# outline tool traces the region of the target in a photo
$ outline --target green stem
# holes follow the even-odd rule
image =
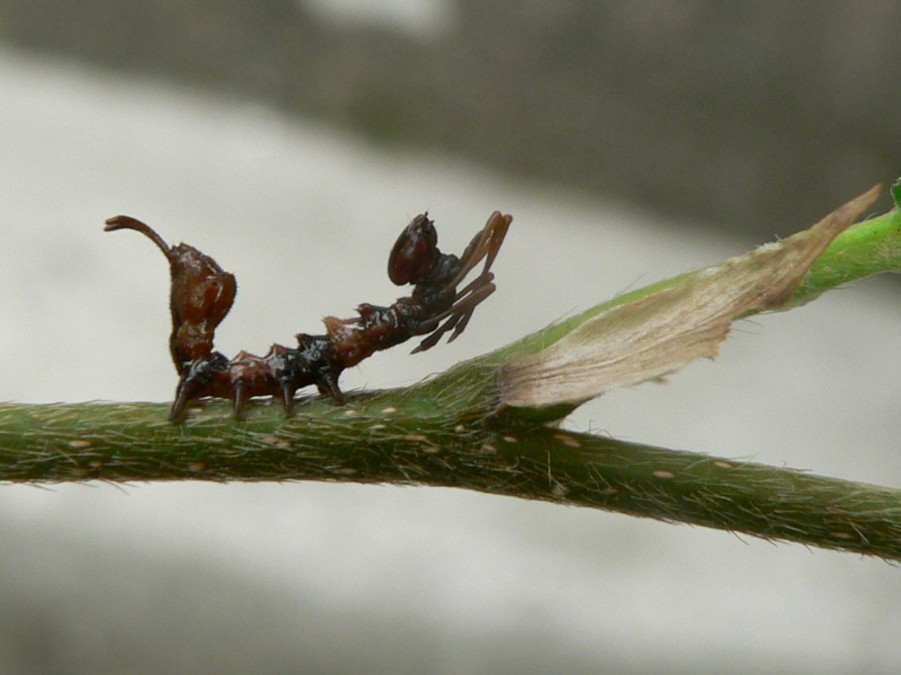
[[[796,289],[790,302],[777,312],[802,305],[815,299],[820,295],[841,285],[883,272],[901,271],[901,211],[896,208],[887,213],[853,225],[839,235],[816,261]],[[589,320],[614,307],[639,300],[659,291],[673,287],[694,272],[688,272],[618,296],[511,344],[496,353],[500,358],[521,352],[536,352],[556,342]]]
[[[313,480],[403,483],[458,487],[499,494],[614,510],[637,516],[699,525],[901,560],[901,491],[777,468],[560,431],[498,410],[497,370],[512,354],[540,350],[611,306],[636,300],[678,282],[677,277],[619,297],[497,351],[459,365],[431,380],[403,390],[358,394],[343,408],[315,398],[299,404],[297,417],[285,420],[278,406],[262,403],[252,406],[246,422],[234,422],[226,402],[207,402],[181,426],[168,422],[168,405],[143,403],[51,405],[0,404],[0,480],[27,482],[99,480],[122,481],[165,480]],[[836,285],[886,270],[901,268],[901,213],[896,210],[845,231],[815,263],[795,293],[793,304],[802,304]],[[544,410],[544,420],[565,415],[570,408],[562,407],[550,416]]]
[[[894,209],[889,213],[855,224],[840,234],[830,246],[818,259],[797,288],[789,307],[809,302],[824,292],[840,285],[878,273],[901,270],[901,211]]]
[[[635,516],[705,526],[757,536],[901,560],[901,491],[807,474],[793,470],[647,446],[503,419],[463,421],[428,413],[433,403],[412,407],[406,392],[387,392],[357,397],[344,409],[318,399],[306,405],[297,417],[285,421],[276,406],[256,406],[246,423],[231,420],[227,403],[209,403],[185,425],[177,428],[167,421],[168,406],[157,404],[0,405],[0,473],[9,481],[65,481],[94,479],[116,481],[171,480],[304,480],[410,484],[465,488],[495,494],[617,511]]]

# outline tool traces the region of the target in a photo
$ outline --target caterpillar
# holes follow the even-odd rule
[[[183,421],[189,403],[204,397],[231,399],[235,419],[244,419],[250,398],[268,396],[280,398],[287,416],[294,413],[296,391],[314,384],[320,393],[343,405],[347,400],[338,383],[341,373],[378,351],[393,347],[417,336],[426,335],[412,353],[428,350],[450,331],[449,342],[463,333],[476,307],[495,291],[494,275],[490,270],[512,222],[512,216],[495,210],[459,256],[440,252],[436,230],[427,212],[416,216],[399,236],[390,253],[387,267],[389,279],[398,286],[412,285],[412,292],[388,306],[360,303],[353,318],[325,317],[325,334],[297,334],[297,348],[273,344],[263,357],[242,350],[231,360],[214,349],[215,330],[230,311],[238,288],[234,275],[222,269],[212,257],[185,243],[170,247],[149,225],[129,216],[117,215],[106,220],[105,231],[128,229],[143,233],[164,253],[170,266],[170,307],[172,326],[169,342],[170,353],[179,378],[170,414],[171,421]],[[483,268],[473,280],[458,290],[466,276],[484,260]]]

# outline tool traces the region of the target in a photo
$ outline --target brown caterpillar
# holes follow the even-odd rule
[[[390,348],[415,336],[426,335],[414,352],[428,350],[451,330],[450,342],[463,332],[476,307],[495,291],[491,269],[513,218],[496,210],[460,256],[442,253],[437,246],[437,232],[426,212],[416,217],[401,233],[388,258],[388,277],[397,285],[412,284],[412,293],[388,306],[358,305],[356,318],[325,317],[326,334],[318,335],[298,334],[296,349],[276,344],[262,357],[242,351],[231,360],[213,349],[215,330],[228,313],[236,295],[236,277],[222,269],[213,258],[184,243],[170,247],[149,225],[128,216],[118,215],[107,220],[105,230],[132,229],[147,235],[161,250],[169,261],[171,276],[170,308],[173,322],[169,349],[179,377],[170,417],[174,422],[182,419],[189,402],[204,397],[227,398],[233,401],[235,418],[243,418],[249,398],[270,395],[281,399],[287,414],[293,413],[296,390],[315,384],[320,392],[342,405],[346,399],[338,384],[340,373],[378,351]],[[461,290],[456,290],[468,274],[484,259],[482,271]]]

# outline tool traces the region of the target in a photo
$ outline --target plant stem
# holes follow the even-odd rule
[[[459,487],[495,494],[611,510],[636,516],[730,530],[746,534],[901,560],[901,491],[830,478],[780,468],[652,447],[500,418],[464,420],[423,412],[435,402],[411,407],[405,392],[387,392],[357,397],[345,409],[321,400],[312,401],[297,417],[285,421],[276,406],[255,406],[248,421],[234,422],[225,403],[209,403],[182,428],[167,422],[168,406],[156,404],[0,405],[0,475],[12,481],[275,480],[345,481]]]
[[[823,293],[842,285],[880,273],[901,271],[901,210],[895,208],[887,213],[855,224],[840,234],[814,263],[797,287],[791,300],[781,309],[767,311],[784,311],[810,302]],[[501,350],[499,355],[538,351],[564,337],[587,321],[617,306],[640,300],[654,293],[674,287],[694,271],[663,280],[618,296],[511,344]]]
[[[610,307],[636,300],[680,282],[678,277],[617,298],[489,354],[461,364],[435,378],[403,390],[358,394],[343,408],[317,398],[300,403],[297,416],[286,420],[278,406],[262,403],[251,406],[246,422],[233,421],[228,403],[209,401],[179,426],[168,421],[168,405],[144,403],[45,405],[0,404],[0,480],[21,482],[193,480],[304,480],[405,483],[464,488],[491,493],[613,510],[637,516],[698,525],[901,560],[901,491],[771,467],[560,431],[499,409],[498,371],[512,355],[543,349]],[[847,229],[816,261],[794,293],[792,304],[802,304],[836,285],[882,271],[901,268],[901,214],[896,210]],[[544,422],[565,417],[572,406],[541,410]]]
[[[818,259],[795,291],[794,298],[786,309],[811,301],[824,292],[846,283],[878,273],[901,270],[901,211],[895,209],[886,214],[855,224],[839,235],[832,244]]]

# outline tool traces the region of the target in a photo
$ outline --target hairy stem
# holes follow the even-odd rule
[[[104,480],[115,481],[184,480],[310,480],[401,483],[456,487],[523,498],[608,509],[639,516],[698,525],[901,560],[901,491],[799,472],[562,431],[535,421],[555,421],[569,413],[571,405],[543,411],[535,418],[502,410],[497,373],[513,354],[534,352],[554,343],[599,313],[678,283],[681,276],[617,298],[492,353],[461,364],[431,380],[403,390],[358,394],[343,408],[317,398],[300,403],[296,417],[285,420],[278,405],[253,404],[244,423],[233,421],[229,404],[209,401],[179,426],[168,421],[168,405],[140,403],[49,405],[0,404],[0,480],[24,482]],[[791,304],[798,305],[839,284],[883,271],[901,269],[901,217],[897,209],[849,228],[818,258],[794,293]]]
[[[15,481],[65,481],[94,479],[114,481],[173,480],[304,480],[410,484],[465,488],[495,494],[606,509],[637,516],[697,525],[901,560],[901,491],[762,465],[652,447],[504,419],[466,421],[428,413],[394,391],[358,397],[343,409],[323,401],[312,401],[299,416],[285,422],[276,406],[256,406],[247,422],[232,421],[226,403],[210,403],[183,428],[167,422],[167,406],[158,404],[0,405],[0,475]]]

